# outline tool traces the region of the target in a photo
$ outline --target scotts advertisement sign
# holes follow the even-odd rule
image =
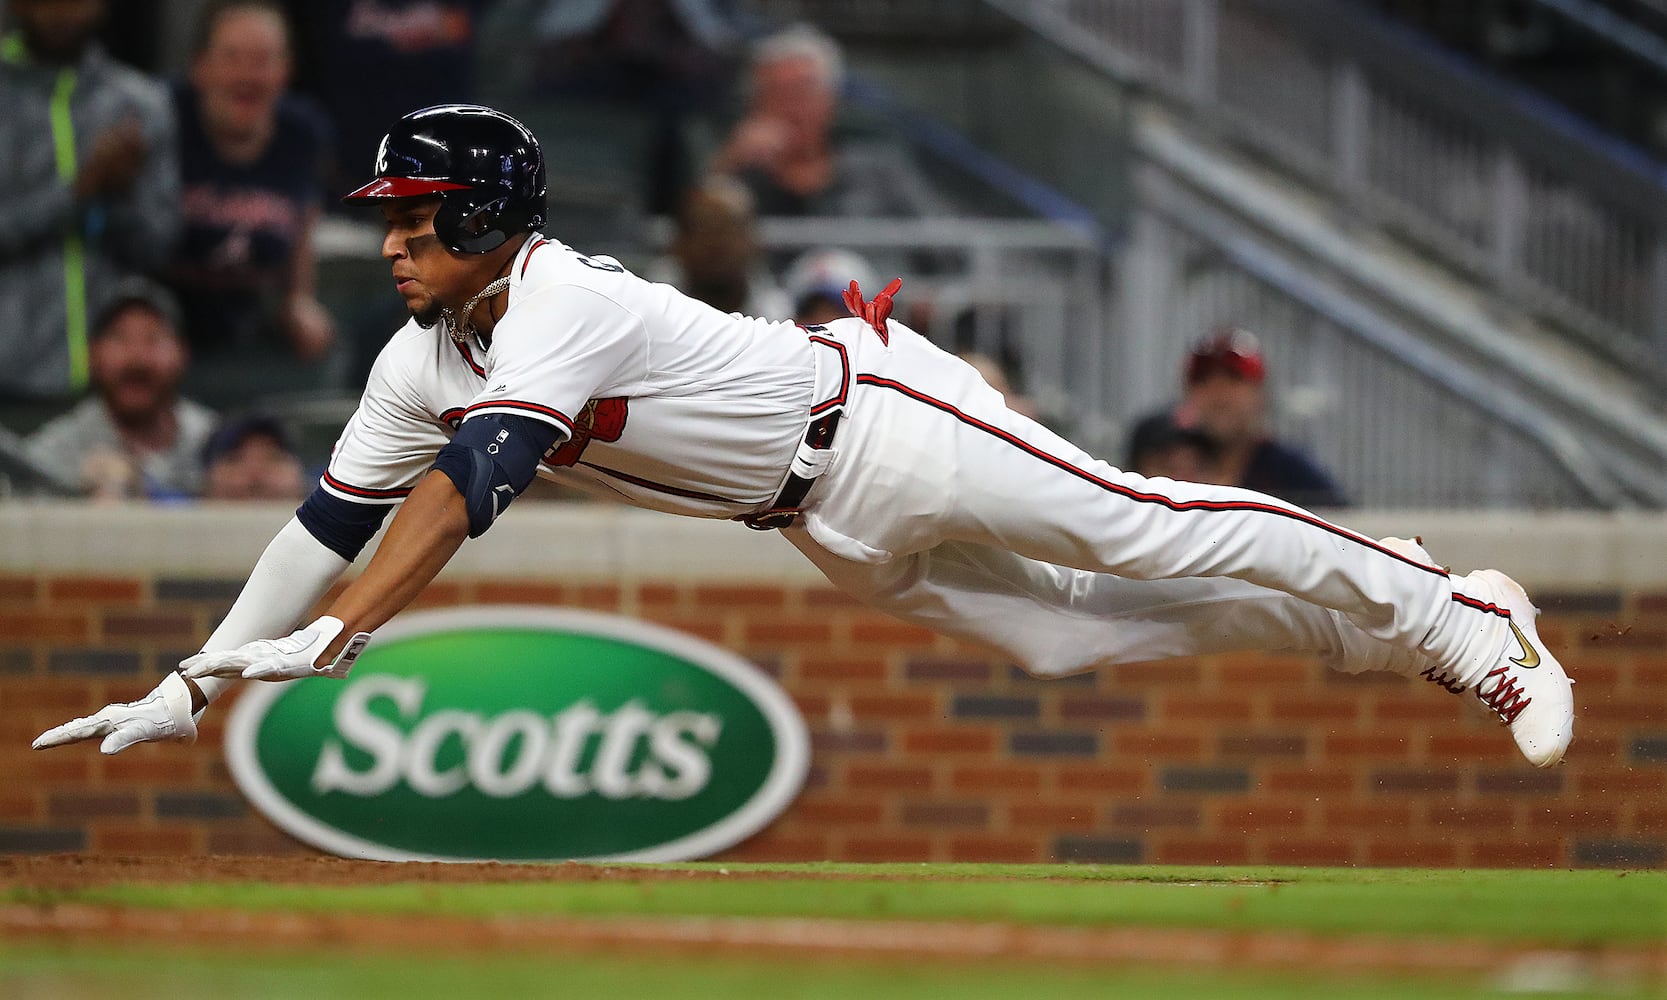
[[[485,606],[404,616],[380,630],[344,682],[321,678],[249,686],[229,718],[226,747],[231,772],[244,794],[279,827],[326,852],[384,860],[687,860],[713,854],[757,832],[789,804],[804,781],[810,755],[804,722],[781,688],[743,659],[691,636],[625,618],[565,610]]]

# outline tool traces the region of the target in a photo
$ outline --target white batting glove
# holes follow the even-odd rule
[[[347,677],[354,662],[370,639],[370,633],[360,632],[355,635],[334,661],[323,666],[314,666],[315,660],[346,626],[339,618],[325,616],[283,638],[256,640],[230,650],[200,653],[181,661],[181,670],[188,677],[238,677],[254,680],[280,681],[312,676]]]
[[[138,701],[109,705],[90,716],[76,719],[45,732],[33,741],[32,748],[39,750],[95,738],[104,737],[100,749],[103,754],[114,754],[136,743],[157,741],[194,742],[197,736],[197,719],[202,713],[193,714],[191,692],[185,681],[176,673],[169,673],[149,695]]]

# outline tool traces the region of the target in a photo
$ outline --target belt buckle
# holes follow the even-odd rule
[[[800,508],[786,508],[786,509],[766,511],[744,518],[743,523],[750,529],[761,531],[775,530],[788,527],[794,523],[801,512]]]

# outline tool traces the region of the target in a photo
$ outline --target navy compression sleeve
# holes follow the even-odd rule
[[[374,535],[393,506],[389,504],[368,504],[349,501],[328,492],[321,486],[317,486],[296,512],[297,519],[319,542],[351,563]]]
[[[469,537],[479,537],[530,484],[544,455],[565,433],[549,422],[514,414],[488,413],[465,421],[451,442],[441,450],[433,468],[447,475],[464,499],[469,518]]]

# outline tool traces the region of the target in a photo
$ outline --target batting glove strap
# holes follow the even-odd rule
[[[181,662],[181,669],[188,677],[223,676],[239,676],[245,679],[277,681],[311,676],[347,677],[354,662],[369,640],[371,633],[356,633],[336,659],[324,666],[314,666],[316,659],[341,633],[345,626],[339,618],[325,616],[286,637],[253,641],[231,650],[200,653]]]

